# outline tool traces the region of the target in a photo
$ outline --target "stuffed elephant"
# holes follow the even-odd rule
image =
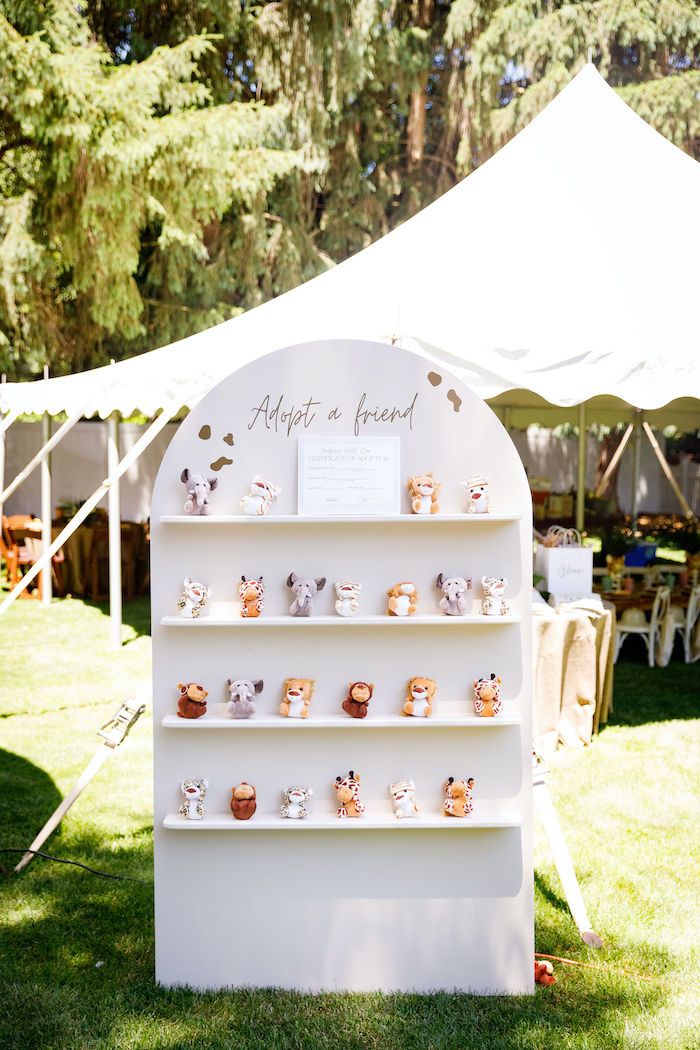
[[[227,682],[230,698],[227,709],[234,719],[245,719],[251,717],[255,712],[255,696],[263,691],[263,680],[233,680],[229,678]]]
[[[461,616],[467,613],[467,593],[472,587],[472,581],[470,577],[447,577],[441,573],[437,577],[435,585],[443,593],[439,603],[440,610],[446,615],[452,615]]]
[[[186,467],[181,474],[181,481],[186,487],[187,496],[184,508],[185,514],[196,516],[210,514],[209,495],[217,486],[219,480],[215,477],[208,478],[202,474],[193,473]]]
[[[326,578],[303,577],[293,572],[287,578],[287,586],[294,591],[295,597],[290,607],[291,616],[306,617],[312,616],[313,611],[313,600],[317,592],[322,590],[326,583]]]

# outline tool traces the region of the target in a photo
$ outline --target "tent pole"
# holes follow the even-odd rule
[[[122,611],[121,544],[120,487],[117,472],[119,465],[119,436],[120,414],[114,410],[107,422],[107,474],[110,484],[108,495],[109,561],[110,643],[110,649],[117,650],[121,648]]]
[[[76,514],[29,570],[21,579],[0,605],[0,617],[36,577],[53,556],[85,520],[109,490],[112,482],[108,477],[102,483],[80,508]],[[179,402],[163,409],[161,413],[150,425],[135,444],[119,463],[115,475],[115,480],[120,479],[178,411],[181,406]]]
[[[44,459],[60,442],[64,437],[82,417],[82,409],[68,418],[50,438],[25,467],[0,494],[0,504],[4,503]]]
[[[586,405],[583,401],[578,408],[578,426],[579,430],[578,445],[578,459],[576,501],[576,528],[580,534],[584,529],[585,523],[585,496],[586,460]]]
[[[630,423],[627,428],[604,473],[596,489],[594,494],[596,498],[601,498],[607,489],[611,477],[618,465],[620,460],[634,429],[634,425]]]
[[[671,470],[670,466],[649,423],[645,420],[642,425],[645,433],[668,481],[681,506],[686,517],[690,520],[697,520],[695,515]]]
[[[0,489],[4,487],[5,465],[5,453],[6,449],[5,436],[5,432],[7,428],[2,425],[10,415],[8,412],[8,416],[4,417],[0,423],[1,428],[0,431]],[[0,380],[0,384],[4,385],[6,382],[6,374],[2,373]],[[3,513],[3,506],[0,502],[0,518]]]
[[[51,456],[48,452],[41,461],[41,509],[42,531],[42,550],[47,549],[51,542],[52,534],[52,502],[51,479]],[[50,561],[41,572],[40,589],[41,599],[43,606],[50,606],[52,598],[52,572]],[[45,412],[42,417],[42,446],[46,446],[51,437],[51,416]],[[44,379],[49,379],[49,371],[48,366],[44,366]]]
[[[637,408],[634,429],[633,463],[632,478],[631,508],[632,528],[633,532],[636,531],[638,522],[639,494],[639,484],[641,469],[641,446],[643,413]]]

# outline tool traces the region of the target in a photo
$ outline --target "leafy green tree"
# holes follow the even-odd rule
[[[700,158],[700,8],[695,0],[369,0],[149,0],[130,6],[111,0],[89,0],[78,10],[65,0],[0,2],[0,232],[0,354],[6,366],[27,375],[49,360],[53,369],[80,367],[141,352],[209,326],[286,290],[367,245],[455,184],[528,123],[591,56],[608,81],[636,111],[682,148]]]

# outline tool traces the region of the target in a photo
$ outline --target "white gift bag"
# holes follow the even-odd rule
[[[589,547],[582,547],[580,534],[574,529],[565,529],[560,526],[551,526],[547,534],[547,544],[538,544],[535,560],[535,571],[545,579],[541,587],[554,596],[558,601],[575,601],[591,596],[592,589],[593,550]]]

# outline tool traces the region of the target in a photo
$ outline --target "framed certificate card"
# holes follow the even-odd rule
[[[366,439],[329,437],[303,436],[298,439],[298,512],[300,516],[369,515],[395,515],[401,513],[400,496],[400,439],[396,437],[371,437]]]

